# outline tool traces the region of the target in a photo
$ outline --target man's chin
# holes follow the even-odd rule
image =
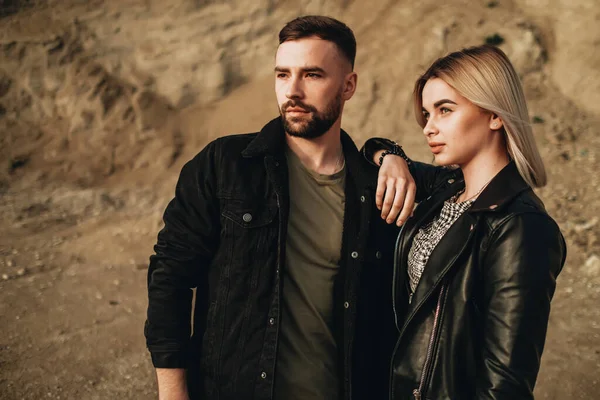
[[[288,124],[290,125],[301,126],[307,126],[311,118],[310,114],[306,114],[308,115],[304,115],[292,116],[286,115],[285,118]]]

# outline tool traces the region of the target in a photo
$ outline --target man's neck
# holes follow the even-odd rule
[[[341,132],[339,126],[334,125],[326,133],[317,138],[311,139],[307,139],[296,137],[286,134],[286,141],[288,146],[298,157],[305,167],[320,174],[327,175],[331,175],[337,172],[342,168],[344,159],[341,141]]]

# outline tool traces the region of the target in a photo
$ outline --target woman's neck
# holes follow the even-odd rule
[[[465,180],[465,190],[459,197],[457,201],[461,202],[477,198],[489,183],[510,161],[508,154],[502,154],[495,157],[487,157],[473,160],[468,164],[460,166]]]

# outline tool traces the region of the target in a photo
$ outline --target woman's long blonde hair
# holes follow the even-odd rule
[[[416,82],[414,92],[414,103],[416,119],[422,128],[426,125],[422,110],[422,92],[427,80],[439,77],[461,95],[476,105],[499,116],[502,119],[508,154],[515,162],[521,176],[531,187],[543,187],[547,181],[546,171],[535,141],[529,120],[529,116],[525,98],[520,80],[514,68],[505,53],[497,47],[486,45],[467,48],[450,54],[435,61],[429,68]]]

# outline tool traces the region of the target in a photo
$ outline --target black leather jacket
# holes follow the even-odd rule
[[[230,400],[272,398],[279,330],[281,287],[289,207],[289,197],[284,132],[278,117],[265,126],[260,133],[228,136],[213,141],[182,169],[175,193],[164,214],[165,227],[160,233],[150,263],[148,277],[149,303],[145,334],[155,368],[188,368],[188,383],[192,398]],[[389,368],[396,332],[393,321],[391,290],[393,250],[398,229],[382,221],[373,202],[378,170],[364,160],[347,134],[341,133],[347,169],[345,213],[339,275],[334,286],[334,333],[339,347],[341,399],[378,399],[387,397],[389,383]],[[193,333],[190,338],[191,289],[197,287]]]
[[[495,177],[466,213],[458,219],[433,251],[410,303],[407,290],[407,258],[412,241],[419,228],[439,213],[444,202],[464,187],[462,172],[415,162],[410,168],[417,184],[417,200],[420,204],[399,234],[395,256],[394,287],[394,306],[399,337],[393,354],[390,395],[393,400],[416,399],[456,400],[483,399],[533,399],[533,390],[538,372],[546,334],[551,299],[555,290],[555,281],[565,262],[566,246],[558,226],[546,212],[542,202],[520,176],[515,164],[511,162]]]

